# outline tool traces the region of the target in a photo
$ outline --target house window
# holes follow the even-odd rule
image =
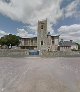
[[[43,27],[45,26],[41,25],[41,29],[45,28]]]
[[[43,41],[41,41],[41,45],[43,45]]]

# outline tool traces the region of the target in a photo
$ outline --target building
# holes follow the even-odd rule
[[[37,49],[37,37],[33,37],[31,38],[21,38],[21,42],[20,45],[21,49],[29,49],[30,50]]]
[[[48,51],[57,51],[58,50],[59,40],[59,35],[56,36],[50,35],[48,33],[47,38],[47,47]]]
[[[38,25],[37,36],[37,49],[40,50],[45,50],[54,51],[58,49],[59,41],[59,35],[57,36],[50,35],[50,32],[47,31],[47,20],[42,20],[44,21],[38,21]]]
[[[74,50],[78,50],[78,45],[74,42],[72,40],[68,41],[63,41],[62,39],[59,43],[59,50],[62,51],[69,51]]]
[[[47,18],[46,20],[40,21],[38,21],[37,35],[37,37],[27,38],[21,38],[20,48],[21,47],[23,49],[30,49],[31,50],[36,49],[40,51],[45,50],[50,51],[54,51],[58,50],[59,40],[59,35],[57,36],[50,35],[50,32],[47,31]]]

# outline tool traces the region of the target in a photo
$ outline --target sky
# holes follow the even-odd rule
[[[13,34],[17,35],[21,37],[33,37],[37,35],[37,26],[38,20],[45,20],[47,17],[48,25],[48,32],[49,30],[52,35],[60,35],[60,39],[68,40],[72,40],[80,42],[80,0],[0,0],[0,37],[1,37],[8,34]]]

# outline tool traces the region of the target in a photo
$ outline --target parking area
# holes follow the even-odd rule
[[[74,58],[49,58],[33,57],[24,57],[18,58],[4,57],[0,57],[0,92],[80,92],[80,57]]]

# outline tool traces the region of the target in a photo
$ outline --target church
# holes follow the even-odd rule
[[[47,22],[47,18],[46,20],[38,21],[37,32],[37,37],[25,38],[21,38],[20,48],[23,49],[35,50],[42,51],[44,50],[49,51],[57,51],[58,50],[59,40],[59,35],[55,36],[50,34],[51,33],[47,31],[47,25],[48,27]]]

